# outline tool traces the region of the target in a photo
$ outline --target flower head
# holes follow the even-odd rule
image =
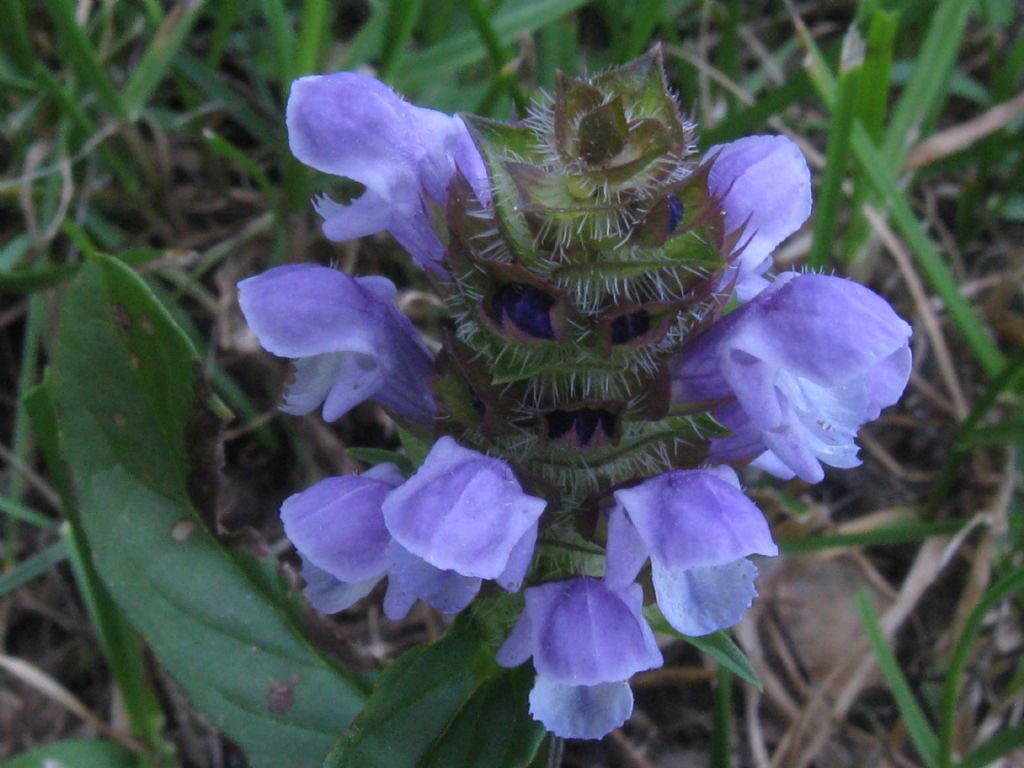
[[[555,95],[539,98],[526,119],[510,125],[472,116],[455,117],[412,106],[374,79],[348,72],[295,81],[286,115],[294,155],[322,172],[354,179],[366,190],[347,206],[323,198],[316,204],[329,239],[347,239],[387,229],[430,275],[451,318],[435,363],[393,301],[394,287],[382,278],[352,278],[321,267],[282,267],[241,284],[241,303],[249,323],[268,351],[297,359],[297,376],[286,397],[286,411],[305,414],[322,403],[325,418],[335,418],[369,396],[436,439],[421,465],[407,480],[388,467],[322,482],[284,502],[285,529],[303,558],[307,595],[323,611],[345,608],[387,577],[384,612],[402,617],[418,598],[448,614],[493,597],[484,580],[524,594],[525,606],[496,657],[506,667],[532,660],[537,674],[529,709],[550,731],[568,738],[599,738],[623,723],[633,710],[629,677],[663,661],[643,612],[645,587],[675,630],[693,637],[737,623],[756,595],[753,556],[777,554],[765,517],[744,494],[732,466],[750,461],[777,474],[821,480],[822,466],[856,464],[855,430],[900,395],[909,372],[909,329],[880,297],[846,280],[810,275],[765,278],[775,248],[802,225],[810,210],[810,174],[799,148],[783,136],[755,136],[715,147],[697,160],[694,125],[682,117],[656,50],[623,67],[585,79],[559,75]],[[517,600],[505,595],[475,616],[505,617]],[[608,512],[603,580],[600,524]],[[742,306],[725,314],[733,296]]]

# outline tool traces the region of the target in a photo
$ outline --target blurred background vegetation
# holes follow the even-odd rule
[[[903,401],[862,432],[863,467],[831,474],[819,486],[744,478],[775,527],[786,555],[764,569],[761,599],[734,634],[764,683],[761,690],[736,680],[685,644],[666,645],[666,668],[638,676],[634,719],[600,744],[570,744],[566,766],[929,766],[1024,766],[1024,672],[1021,618],[1024,442],[1024,9],[1017,0],[764,0],[517,0],[233,0],[213,1],[5,0],[0,29],[0,759],[20,768],[61,756],[77,765],[245,766],[247,757],[195,708],[151,648],[140,646],[90,555],[69,482],[34,399],[52,351],[65,288],[90,257],[105,253],[134,268],[193,343],[212,389],[233,415],[218,447],[191,460],[223,465],[216,498],[194,499],[223,543],[253,552],[292,575],[294,562],[276,519],[282,498],[320,477],[358,468],[353,446],[393,448],[394,428],[372,404],[362,406],[336,424],[280,417],[275,411],[288,367],[260,350],[236,307],[236,281],[276,264],[297,261],[335,263],[355,274],[384,273],[400,286],[401,305],[429,336],[443,320],[443,310],[399,248],[385,236],[339,245],[323,240],[309,200],[321,191],[345,198],[359,189],[303,168],[288,152],[282,112],[291,80],[305,74],[356,68],[375,74],[421,106],[513,118],[539,88],[552,89],[555,71],[592,73],[629,60],[659,42],[682,109],[698,123],[701,150],[755,132],[786,133],[800,144],[814,173],[816,203],[812,220],[777,253],[778,269],[805,267],[848,275],[883,293],[914,327],[915,370]],[[440,617],[419,607],[404,623],[388,624],[368,600],[360,609],[306,626],[316,643],[354,669],[366,669],[444,631]],[[16,758],[41,745],[74,741]]]

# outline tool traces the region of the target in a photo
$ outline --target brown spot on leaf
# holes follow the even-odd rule
[[[112,316],[117,329],[121,335],[127,337],[130,333],[132,321],[131,315],[123,305],[118,303],[113,303],[111,306]]]
[[[267,704],[270,712],[276,714],[280,714],[289,710],[294,705],[295,688],[301,680],[297,674],[293,674],[287,682],[278,680],[272,680],[270,687],[267,693]]]
[[[111,414],[111,420],[114,426],[119,429],[123,429],[126,424],[126,419],[123,413],[115,412]]]
[[[151,321],[148,317],[144,316],[141,319],[140,324],[143,331],[148,335],[153,335],[155,331],[154,327]]]

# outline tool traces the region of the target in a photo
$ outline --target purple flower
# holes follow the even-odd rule
[[[673,400],[676,404],[707,403],[719,406],[712,412],[733,434],[712,442],[711,458],[725,462],[755,461],[758,466],[784,479],[796,475],[810,483],[823,479],[822,463],[841,468],[859,465],[855,437],[860,425],[878,417],[881,409],[897,401],[909,377],[911,358],[908,341],[912,331],[882,298],[858,283],[835,277],[786,273],[749,303],[719,321],[680,354],[674,363]]]
[[[430,421],[435,409],[430,382],[433,371],[432,359],[409,320],[394,304],[395,288],[388,279],[374,276],[354,279],[336,270],[313,265],[293,265],[278,267],[239,283],[239,302],[247,322],[264,348],[275,355],[297,359],[295,380],[288,389],[283,410],[293,414],[306,414],[323,404],[323,418],[333,421],[367,398],[373,398],[397,414],[419,422]]]
[[[809,216],[811,208],[811,183],[809,170],[800,149],[788,138],[781,136],[753,136],[711,148],[707,154],[713,160],[708,183],[711,192],[722,198],[727,231],[744,230],[738,245],[740,253],[725,277],[726,282],[734,280],[737,296],[742,301],[748,301],[768,284],[761,276],[772,264],[772,252],[787,237],[798,229]]]
[[[658,604],[670,624],[683,634],[696,636],[710,633],[737,623],[756,595],[753,583],[758,571],[746,557],[755,554],[773,556],[778,553],[763,515],[741,490],[735,472],[726,467],[668,472],[613,494],[617,503],[610,515],[606,580],[613,589],[632,583],[649,555],[652,565],[652,577]]]
[[[282,506],[281,515],[286,534],[302,557],[306,593],[315,607],[329,613],[344,610],[369,593],[382,578],[388,576],[388,587],[384,601],[385,614],[392,619],[402,618],[419,598],[443,612],[456,613],[470,603],[479,590],[482,580],[435,568],[408,552],[394,541],[385,524],[382,506],[386,497],[405,480],[393,464],[382,464],[362,474],[328,478],[287,499]]]
[[[291,150],[300,161],[324,173],[347,177],[366,186],[364,193],[347,207],[323,197],[316,208],[324,218],[324,233],[331,240],[349,240],[387,229],[422,267],[438,268],[446,246],[436,232],[434,205],[444,207],[448,183],[458,166],[485,204],[490,198],[483,163],[460,118],[408,104],[386,85],[367,75],[342,71],[333,75],[304,77],[293,83],[287,107],[286,120]]]
[[[443,437],[435,443],[422,466],[404,485],[389,495],[383,506],[384,519],[393,538],[410,552],[438,569],[451,570],[468,577],[498,579],[500,583],[514,585],[521,581],[529,564],[537,531],[537,522],[546,505],[545,500],[525,494],[510,467],[502,461],[460,446],[451,437]]]
[[[550,731],[563,738],[600,738],[626,721],[632,711],[633,697],[627,681],[636,672],[661,666],[663,660],[651,630],[642,614],[643,591],[638,584],[632,584],[623,589],[613,589],[600,580],[585,577],[542,584],[525,590],[525,608],[508,638],[497,654],[498,663],[509,668],[522,663],[532,656],[538,677],[530,696],[530,713]]]

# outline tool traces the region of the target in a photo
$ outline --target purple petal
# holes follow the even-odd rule
[[[285,500],[280,512],[286,534],[306,561],[340,580],[346,582],[360,582],[385,571],[389,563],[387,551],[391,538],[384,524],[381,506],[386,495],[404,479],[395,466],[389,464],[380,466],[362,476],[350,475],[328,478]]]
[[[409,552],[396,543],[392,543],[389,552],[392,564],[389,574],[389,590],[394,589],[406,596],[422,600],[443,613],[457,613],[466,607],[474,598],[479,591],[482,581],[478,578],[467,578],[452,571],[435,568]],[[401,601],[405,608],[398,617],[389,612],[386,599],[385,612],[389,618],[396,619],[405,615],[411,605]]]
[[[451,437],[442,437],[435,444],[417,473],[404,484],[389,495],[384,504],[385,521],[391,534],[403,547],[437,568],[455,571],[465,576],[496,579],[505,570],[514,549],[522,537],[536,522],[546,505],[546,501],[524,494],[510,467],[501,461],[461,447]]]
[[[531,715],[543,724],[547,730],[562,738],[587,739],[599,739],[624,724],[632,712],[633,696],[628,682],[616,682],[592,686],[560,684],[539,675],[529,697]]]
[[[844,468],[858,464],[855,436],[858,428],[900,397],[910,371],[909,328],[882,298],[855,282],[833,277],[787,273],[753,300],[712,326],[676,359],[672,393],[675,402],[725,402],[714,414],[734,434],[712,442],[711,456],[727,461],[751,459],[771,450],[775,460],[810,483],[823,477],[821,463]]]
[[[658,605],[668,622],[681,633],[691,636],[705,635],[733,625],[739,621],[757,594],[754,584],[757,574],[757,568],[747,559],[740,559],[731,563],[706,568],[672,569],[654,561],[652,565],[652,577]]]
[[[611,589],[622,589],[635,581],[649,554],[648,547],[628,518],[621,504],[616,504],[609,515],[606,562],[605,581]]]
[[[376,585],[383,577],[382,573],[359,582],[351,583],[345,582],[318,568],[307,560],[303,559],[301,573],[306,584],[304,591],[314,608],[321,612],[331,614],[345,610],[370,593]]]
[[[385,230],[390,226],[392,219],[391,207],[389,202],[368,188],[360,197],[353,200],[347,205],[342,205],[325,196],[318,198],[314,201],[314,208],[323,219],[322,229],[327,239],[339,242],[359,238]]]
[[[496,654],[496,662],[503,667],[514,667],[523,663],[533,655],[534,641],[532,625],[530,619],[530,614],[527,610],[523,610],[513,627],[511,632]]]
[[[535,522],[523,535],[517,543],[510,554],[508,562],[504,570],[496,579],[499,585],[508,592],[516,592],[520,589],[530,567],[535,547],[538,530],[538,526]]]
[[[755,553],[770,555],[778,554],[766,521],[758,509],[733,482],[722,477],[723,471],[730,472],[726,467],[716,472],[701,470],[672,471],[652,478],[632,488],[616,491],[615,499],[623,508],[651,553],[652,560],[672,569],[681,569],[721,565]]]
[[[811,212],[811,184],[809,171],[801,150],[788,138],[781,136],[753,136],[710,148],[707,154],[714,160],[709,176],[709,190],[722,198],[728,232],[743,228],[740,244],[742,250],[735,264],[738,289],[744,301],[765,285],[755,279],[771,266],[771,254],[782,241],[800,227]]]
[[[660,666],[663,661],[651,630],[642,614],[642,589],[636,583],[623,590],[613,590],[597,579],[583,577],[546,584],[526,589],[525,620],[529,622],[535,668],[540,676],[568,685],[589,685],[626,680],[636,672]]]
[[[292,413],[308,413],[324,402],[324,417],[331,421],[367,398],[374,397],[393,412],[417,421],[429,421],[435,410],[429,381],[433,373],[432,361],[414,327],[394,303],[394,286],[383,277],[352,278],[339,271],[314,265],[290,265],[273,269],[239,283],[239,302],[248,323],[264,347],[273,354],[299,359],[296,378],[285,399],[285,410]]]

